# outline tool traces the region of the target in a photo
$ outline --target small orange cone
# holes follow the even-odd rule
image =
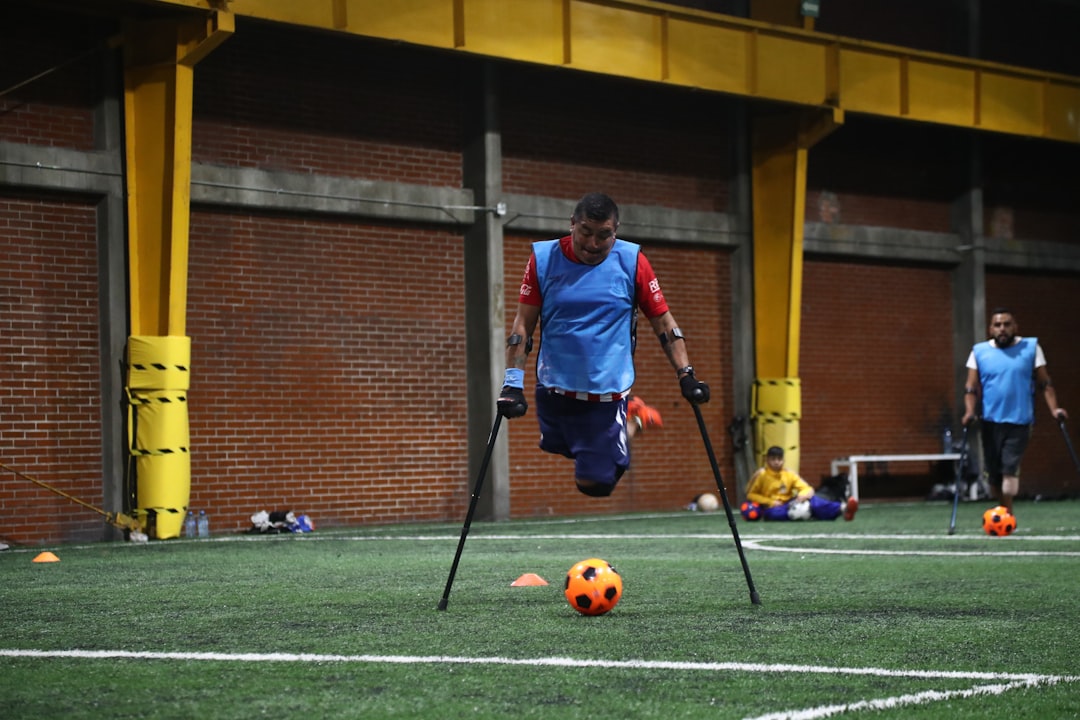
[[[533,573],[527,573],[520,576],[518,579],[511,583],[511,587],[532,586],[545,586],[550,584],[538,575]]]
[[[33,563],[59,562],[60,560],[55,554],[49,551],[45,551],[38,554],[32,561]]]

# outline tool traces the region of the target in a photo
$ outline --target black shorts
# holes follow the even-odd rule
[[[982,424],[981,437],[983,446],[984,466],[988,481],[997,488],[1001,486],[1003,476],[1019,476],[1021,460],[1029,441],[1031,433],[1031,426],[1005,423],[996,423],[984,420]]]

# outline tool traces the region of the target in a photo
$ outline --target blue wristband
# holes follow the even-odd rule
[[[517,368],[507,368],[505,371],[504,382],[504,386],[515,387],[513,388],[523,389],[524,375],[524,370]]]

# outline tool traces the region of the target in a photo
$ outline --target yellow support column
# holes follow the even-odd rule
[[[780,446],[785,452],[785,465],[797,473],[800,461],[799,440],[799,421],[801,417],[801,391],[799,378],[786,378],[758,379],[754,383],[752,395],[753,413],[755,424],[754,453],[759,466],[764,463],[764,458],[769,447]]]
[[[131,335],[129,342],[128,392],[131,402],[129,454],[134,458],[135,514],[158,538],[178,537],[190,495],[190,464],[188,454],[186,394],[191,341],[186,336],[186,319],[193,79],[193,66],[233,33],[234,16],[226,12],[201,12],[184,18],[130,23],[124,30],[125,77],[124,81]]]
[[[755,451],[758,464],[763,464],[765,451],[770,444],[785,447],[788,467],[798,473],[798,445],[801,396],[798,374],[807,157],[809,148],[842,122],[842,112],[835,108],[760,117],[755,121],[752,144],[754,291],[756,374],[753,414],[755,421]],[[760,390],[775,386],[782,388],[782,392],[765,394]]]

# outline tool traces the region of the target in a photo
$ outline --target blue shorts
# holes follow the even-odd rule
[[[828,500],[817,495],[810,497],[811,518],[818,520],[835,520],[843,511],[843,504],[839,501]],[[789,506],[792,500],[784,503],[766,508],[762,507],[762,516],[765,520],[782,521],[789,521],[788,512]]]
[[[627,399],[610,402],[592,402],[568,398],[537,385],[535,401],[541,436],[539,446],[541,450],[575,459],[575,478],[613,486],[629,466],[630,457],[626,424]]]

